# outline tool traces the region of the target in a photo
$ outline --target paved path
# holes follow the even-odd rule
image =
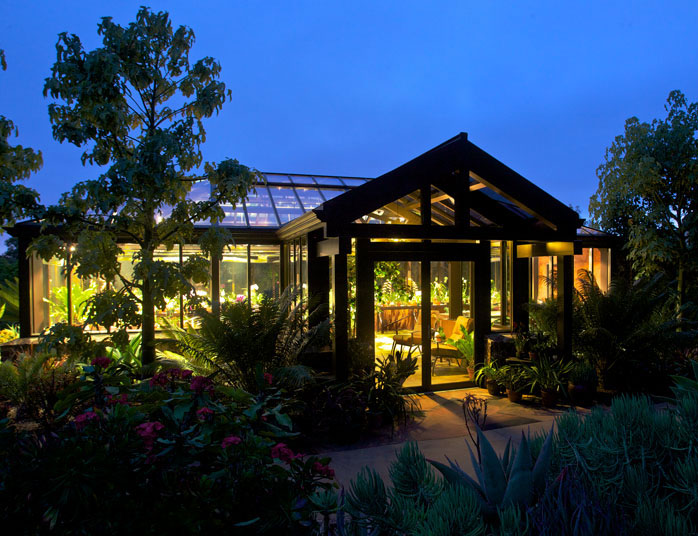
[[[321,453],[332,458],[331,467],[335,470],[337,481],[346,487],[364,466],[370,466],[377,470],[385,479],[389,479],[389,466],[394,461],[396,452],[408,441],[417,441],[420,449],[428,459],[446,462],[446,456],[459,462],[466,471],[473,474],[467,447],[464,441],[470,441],[464,422],[461,402],[466,392],[488,400],[487,422],[485,428],[485,435],[496,450],[501,453],[509,439],[519,442],[522,431],[534,435],[539,432],[548,432],[557,416],[570,409],[564,406],[553,409],[546,409],[534,404],[532,399],[525,398],[523,404],[512,404],[505,398],[492,397],[483,389],[471,388],[418,395],[424,416],[391,434],[390,430],[385,430],[350,447],[327,448]]]

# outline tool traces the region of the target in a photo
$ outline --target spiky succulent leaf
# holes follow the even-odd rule
[[[506,487],[506,491],[501,502],[502,506],[507,507],[511,505],[527,506],[531,503],[533,495],[533,478],[531,458],[527,440],[522,431],[522,439],[515,458],[509,480]]]
[[[546,438],[533,468],[533,479],[534,491],[538,494],[542,492],[546,483],[546,478],[550,465],[552,457],[552,449],[553,427],[552,427]]]
[[[500,460],[491,444],[484,435],[481,430],[477,426],[477,432],[480,444],[482,461],[482,467],[483,489],[488,502],[493,505],[501,504],[505,494],[506,488],[506,476]]]

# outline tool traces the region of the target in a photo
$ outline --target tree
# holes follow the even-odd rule
[[[698,205],[698,103],[688,104],[684,95],[679,91],[671,91],[665,106],[667,118],[663,120],[656,119],[650,124],[641,122],[635,117],[626,120],[624,135],[617,136],[605,155],[605,162],[598,168],[599,188],[590,200],[589,211],[595,224],[604,230],[618,233],[625,238],[628,257],[638,275],[642,276],[664,271],[676,276],[679,309],[685,303],[691,280],[698,267],[698,224],[696,212]]]
[[[0,114],[0,225],[12,225],[16,220],[35,215],[39,209],[38,200],[38,192],[21,184],[16,184],[19,180],[27,179],[31,173],[40,170],[42,163],[42,157],[41,153],[30,148],[25,148],[20,145],[12,146],[8,140],[12,134],[18,136],[18,130],[12,121]],[[0,49],[0,68],[5,71],[7,67],[4,51]]]
[[[201,143],[206,140],[202,120],[218,112],[231,94],[218,79],[222,68],[213,58],[205,57],[190,65],[189,53],[194,43],[194,31],[182,25],[174,31],[167,12],[154,13],[143,6],[134,21],[124,28],[105,16],[97,27],[103,46],[86,53],[78,36],[61,33],[56,46],[57,59],[45,84],[44,94],[60,101],[48,106],[55,139],[85,148],[81,161],[107,168],[98,179],[80,182],[61,197],[59,204],[45,210],[45,225],[60,226],[63,240],[54,234],[44,234],[31,247],[44,258],[65,254],[69,246],[76,276],[99,278],[110,283],[92,298],[86,322],[114,328],[112,338],[117,345],[127,342],[126,327],[142,326],[143,363],[153,362],[155,353],[155,308],[164,308],[166,299],[183,294],[195,301],[194,284],[208,280],[208,261],[202,256],[191,257],[181,265],[154,260],[154,251],[159,247],[195,242],[195,221],[209,220],[212,225],[198,240],[204,255],[220,255],[225,244],[231,241],[229,232],[216,225],[225,217],[220,202],[239,203],[253,183],[256,173],[232,159],[202,165]],[[133,277],[122,274],[118,258],[122,251],[118,241],[125,238],[141,247],[134,257]],[[186,199],[193,184],[202,179],[211,183],[210,196],[201,202]]]

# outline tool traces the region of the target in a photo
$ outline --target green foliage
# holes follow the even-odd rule
[[[484,515],[491,517],[495,515],[498,509],[514,506],[518,508],[527,508],[544,491],[552,453],[552,430],[548,435],[534,463],[528,438],[523,435],[518,449],[514,449],[509,441],[500,459],[492,446],[478,427],[477,431],[481,453],[481,463],[478,462],[469,444],[467,444],[471,461],[476,473],[477,480],[472,479],[458,464],[449,460],[449,465],[434,461],[430,461],[442,474],[447,481],[454,485],[464,486],[475,491]]]
[[[538,389],[550,391],[558,391],[562,389],[566,386],[568,377],[574,363],[552,359],[542,355],[535,364],[524,366],[522,373],[531,391]]]
[[[97,282],[92,281],[85,289],[81,283],[73,283],[71,289],[71,298],[70,305],[71,319],[73,324],[81,325],[85,323],[89,300],[93,298],[98,291],[98,287]],[[68,286],[53,288],[50,299],[44,298],[49,304],[51,318],[55,323],[64,322],[68,322]]]
[[[583,361],[574,364],[571,368],[569,375],[569,382],[575,385],[580,385],[595,389],[597,386],[598,380],[598,376],[594,367],[588,363]]]
[[[38,201],[38,192],[16,182],[29,178],[32,172],[38,171],[42,165],[42,153],[20,145],[12,146],[8,140],[13,134],[17,137],[18,131],[13,122],[4,116],[0,114],[0,225],[13,225],[16,220],[36,215],[40,208]],[[0,66],[4,72],[6,64],[4,51],[0,49]]]
[[[0,282],[0,304],[2,305],[4,313],[0,317],[4,323],[15,323],[19,321],[19,303],[18,278],[11,279]]]
[[[465,359],[466,365],[471,366],[474,361],[474,333],[470,332],[466,329],[466,326],[460,325],[462,336],[457,339],[447,339],[446,343],[456,348]]]
[[[402,357],[399,353],[395,356],[391,356],[377,360],[376,371],[365,379],[369,383],[367,400],[369,410],[386,416],[392,424],[402,421],[406,423],[411,416],[418,411],[419,405],[417,401],[409,390],[402,387],[406,379],[415,373],[417,369],[417,357]]]
[[[200,310],[198,327],[185,330],[172,326],[168,332],[176,342],[178,350],[185,359],[200,372],[227,384],[240,387],[256,393],[264,383],[263,373],[272,373],[276,375],[279,369],[298,365],[298,356],[311,346],[316,335],[327,327],[327,323],[319,324],[312,328],[308,327],[308,318],[313,314],[305,303],[298,300],[298,291],[287,289],[279,299],[265,298],[257,308],[243,302],[222,304],[220,314]]]
[[[49,355],[38,352],[32,355],[28,354],[22,354],[14,361],[5,361],[0,364],[0,398],[5,398],[17,409],[16,418],[34,421],[49,425],[55,417],[54,407],[59,398],[59,392],[76,380],[77,376],[74,365],[57,361]]]
[[[667,117],[650,123],[641,122],[635,117],[626,120],[624,134],[616,137],[611,147],[607,149],[604,163],[598,168],[599,188],[590,201],[589,210],[594,224],[605,230],[619,234],[626,239],[626,249],[635,269],[640,276],[651,276],[659,271],[675,274],[678,281],[679,304],[684,302],[686,291],[695,286],[692,277],[697,269],[698,215],[698,103],[688,103],[681,91],[671,91],[665,106]]]
[[[63,534],[121,533],[132,534],[173,533],[180,534],[232,531],[236,534],[308,534],[318,527],[312,498],[332,488],[333,472],[327,465],[330,460],[296,453],[286,444],[294,439],[290,422],[280,406],[279,392],[271,387],[256,397],[232,388],[215,388],[204,378],[191,375],[191,371],[173,370],[156,375],[149,381],[134,380],[108,359],[103,358],[83,367],[83,376],[62,400],[68,406],[55,421],[51,432],[27,433],[5,421],[0,422],[0,517],[9,526],[20,528],[23,534],[35,534],[49,530]]]
[[[182,264],[154,260],[155,248],[194,242],[197,221],[210,221],[213,225],[198,238],[203,255],[219,255],[231,234],[216,224],[225,216],[220,202],[236,204],[245,197],[257,174],[234,160],[202,164],[200,145],[206,140],[202,120],[218,113],[230,94],[218,79],[222,68],[213,58],[205,57],[191,64],[188,55],[194,43],[194,31],[184,26],[174,29],[166,12],[153,12],[141,7],[134,22],[123,28],[107,16],[97,25],[102,46],[86,52],[79,37],[61,32],[56,48],[57,58],[44,89],[45,95],[57,100],[48,107],[55,139],[84,148],[81,162],[107,167],[98,179],[80,182],[61,197],[59,204],[48,208],[42,218],[45,225],[61,225],[64,235],[72,244],[76,276],[118,283],[96,295],[86,322],[111,327],[125,340],[126,329],[135,325],[133,311],[141,310],[137,323],[143,326],[143,359],[146,364],[154,360],[154,307],[164,307],[167,299],[183,294],[191,300],[197,300],[194,284],[208,280],[207,260],[195,255]],[[44,260],[54,256],[66,257],[66,245],[54,236],[44,234],[31,246]],[[141,249],[134,256],[132,278],[121,273],[118,258],[123,252],[117,241],[125,235]],[[209,197],[196,202],[186,198],[194,183],[204,180],[211,186]]]
[[[389,469],[392,486],[388,489],[380,476],[373,470],[364,468],[350,485],[344,509],[351,517],[343,534],[357,533],[363,530],[365,534],[408,535],[474,535],[484,534],[484,526],[480,518],[478,502],[472,491],[465,488],[446,485],[439,479],[414,443],[408,443],[399,452]]]
[[[673,350],[695,340],[695,333],[690,331],[678,332],[673,310],[667,306],[667,295],[665,283],[661,276],[656,276],[650,280],[640,280],[630,283],[623,279],[613,280],[607,293],[601,291],[590,274],[586,272],[579,278],[580,288],[578,296],[575,319],[578,333],[575,348],[582,358],[592,364],[600,373],[602,383],[607,387],[626,390],[638,390],[656,384],[658,379],[667,378],[674,355]]]
[[[509,365],[505,365],[499,368],[498,372],[501,383],[508,389],[514,391],[520,391],[524,389],[528,383],[523,366],[516,364]]]

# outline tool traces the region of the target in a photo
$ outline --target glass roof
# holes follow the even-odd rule
[[[253,228],[278,228],[327,201],[369,180],[361,178],[282,174],[283,173],[262,173],[267,182],[258,182],[255,187],[256,191],[251,191],[247,199],[234,208],[229,204],[222,204],[225,216],[220,225],[232,227]],[[210,185],[203,181],[194,184],[188,198],[195,201],[207,200],[210,190]],[[207,222],[199,222],[200,225],[207,225]]]

